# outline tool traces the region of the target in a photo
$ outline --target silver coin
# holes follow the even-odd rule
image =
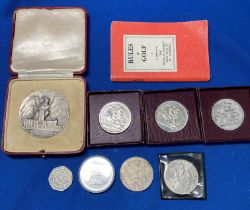
[[[244,120],[244,112],[240,104],[237,102],[231,99],[221,99],[214,104],[212,108],[211,114],[213,122],[220,128],[224,130],[230,131],[239,128],[242,124]]]
[[[177,132],[181,130],[185,127],[187,123],[189,118],[188,111],[185,107],[185,106],[180,103],[176,101],[165,101],[159,105],[155,112],[155,120],[158,126],[163,130],[167,132]]]
[[[132,191],[142,191],[148,188],[151,184],[153,180],[154,172],[153,174],[153,169],[150,163],[146,160],[140,157],[132,157],[128,159],[122,164],[122,165],[120,169],[120,179],[123,185],[128,189]]]
[[[193,164],[186,160],[180,159],[170,161],[166,168],[164,172],[164,181],[167,187],[173,192],[180,195],[189,194],[195,189],[198,183],[198,174],[197,170]]]
[[[52,189],[59,191],[64,191],[71,186],[73,178],[72,172],[66,167],[64,166],[60,166],[55,168],[51,171],[51,172],[48,179],[50,185]]]
[[[114,134],[118,134],[123,132],[126,130],[127,130],[131,123],[131,113],[128,107],[124,104],[120,102],[110,102],[103,106],[99,113],[99,121],[100,125],[106,132]]]
[[[115,171],[113,166],[111,162],[106,158],[102,156],[92,156],[85,160],[81,165],[79,169],[79,181],[83,188],[90,192],[95,193],[100,193],[106,191],[112,184],[114,180],[115,175]]]
[[[65,97],[54,91],[41,89],[43,90],[36,91],[27,96],[22,103],[20,107],[19,114],[19,118],[22,126],[25,131],[34,136],[40,138],[46,138],[51,137],[57,134],[62,131],[65,127],[69,119],[70,113],[69,105]]]

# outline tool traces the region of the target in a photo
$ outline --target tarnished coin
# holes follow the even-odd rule
[[[211,113],[212,119],[216,125],[220,128],[224,130],[228,130],[229,131],[234,130],[240,127],[242,124],[244,120],[244,112],[240,104],[237,102],[231,99],[222,99],[218,101],[213,105]]]
[[[127,159],[122,165],[120,169],[120,179],[123,185],[128,189],[132,191],[142,191],[148,188],[151,184],[154,176],[153,169],[150,163],[146,160],[140,157],[132,157],[128,159]]]
[[[79,181],[83,188],[90,192],[95,193],[100,193],[106,191],[112,184],[114,180],[115,175],[115,171],[113,166],[111,162],[106,158],[102,156],[94,156],[87,158],[81,165],[79,169]]]
[[[185,127],[187,123],[189,118],[187,108],[186,110],[185,106],[180,103],[176,101],[165,101],[159,105],[155,112],[155,120],[158,126],[163,130],[167,132],[177,132],[181,130]]]
[[[41,89],[43,90],[36,91],[27,96],[22,103],[20,107],[19,114],[19,118],[22,126],[25,131],[34,136],[40,138],[46,138],[51,137],[57,134],[64,129],[69,119],[70,113],[69,105],[65,97],[54,91]]]
[[[165,169],[164,176],[164,181],[167,187],[173,192],[180,195],[189,194],[195,189],[198,183],[199,176],[197,170],[193,164],[186,160],[182,159],[179,159],[171,161]]]
[[[124,104],[120,102],[110,102],[103,106],[99,113],[99,122],[101,126],[106,132],[114,134],[118,134],[123,132],[130,126],[131,122],[131,113],[128,107]]]
[[[72,172],[66,167],[64,166],[60,166],[55,168],[51,171],[51,172],[48,179],[50,185],[52,189],[59,191],[64,191],[71,186],[73,178]]]

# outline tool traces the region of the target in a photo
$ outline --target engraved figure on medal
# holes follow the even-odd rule
[[[64,129],[69,119],[70,113],[69,105],[65,97],[61,95],[54,91],[47,90],[41,89],[43,90],[36,91],[27,96],[22,103],[20,107],[19,114],[19,119],[24,130],[30,134],[36,137],[41,138],[48,138],[56,135]]]
[[[101,186],[106,182],[104,181],[106,180],[102,179],[102,175],[99,171],[95,170],[94,169],[91,173],[90,171],[89,184],[90,186],[95,187]]]
[[[127,130],[131,123],[131,113],[128,107],[124,104],[120,102],[110,102],[103,106],[99,113],[99,123],[102,128],[103,129],[107,132],[113,134],[118,134],[123,132],[126,130]]]
[[[83,188],[90,192],[95,193],[100,193],[106,191],[112,184],[114,180],[115,175],[115,171],[112,163],[106,158],[102,156],[93,156],[88,158],[81,164],[81,165],[79,169],[79,181]]]
[[[180,103],[176,101],[165,101],[158,106],[155,112],[155,120],[158,126],[163,130],[167,132],[177,132],[183,129],[186,125],[188,121],[189,116],[188,115],[188,110]]]
[[[221,99],[214,104],[212,108],[211,114],[213,122],[220,128],[227,131],[231,131],[236,129],[240,127],[242,124],[244,120],[244,111],[239,103],[231,99]]]
[[[173,192],[180,195],[189,194],[195,189],[198,183],[198,174],[197,170],[193,164],[186,160],[180,159],[176,159],[178,160],[174,160],[169,163],[165,170],[164,177],[164,181],[167,187]]]

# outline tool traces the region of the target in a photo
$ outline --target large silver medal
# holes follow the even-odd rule
[[[48,138],[56,135],[64,129],[69,119],[70,114],[70,110],[69,105],[65,97],[54,91],[41,89],[43,90],[36,91],[27,96],[22,103],[20,107],[19,114],[19,118],[22,126],[25,131],[34,136],[40,138]]]

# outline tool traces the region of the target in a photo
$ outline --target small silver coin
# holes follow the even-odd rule
[[[20,107],[19,114],[19,119],[24,130],[30,134],[36,137],[41,138],[48,138],[56,135],[64,129],[69,119],[70,113],[69,105],[65,97],[54,91],[41,89],[43,90],[36,91],[27,96],[22,103]]]
[[[176,101],[165,101],[159,105],[155,112],[155,120],[158,126],[163,130],[167,132],[177,132],[181,130],[185,127],[187,123],[189,118],[188,111],[185,107],[185,106],[180,103]]]
[[[90,192],[95,193],[100,193],[106,191],[112,184],[114,180],[115,175],[115,171],[112,163],[106,158],[102,156],[94,156],[87,158],[81,165],[79,169],[79,179],[80,183],[84,189]]]
[[[181,159],[177,159],[170,162],[169,163],[165,169],[164,174],[164,181],[167,187],[173,192],[180,195],[189,194],[195,189],[198,183],[199,176],[197,170],[193,164],[186,160]]]
[[[132,191],[138,191],[136,192],[142,191],[148,188],[151,184],[153,180],[154,172],[153,174],[153,169],[150,163],[146,160],[140,157],[132,157],[128,159],[122,164],[122,165],[120,169],[120,179],[123,185],[128,189]]]
[[[236,129],[240,127],[242,124],[244,120],[244,111],[239,103],[231,99],[221,99],[214,104],[212,108],[211,114],[213,122],[220,128],[224,130],[231,131]]]
[[[99,122],[101,127],[107,132],[113,134],[118,134],[123,132],[126,130],[127,130],[131,123],[131,113],[128,107],[124,104],[120,102],[110,102],[103,106],[99,113]]]
[[[60,166],[55,168],[51,171],[51,172],[48,179],[50,185],[52,189],[59,191],[64,191],[71,186],[73,178],[72,172],[66,167],[64,166]]]

